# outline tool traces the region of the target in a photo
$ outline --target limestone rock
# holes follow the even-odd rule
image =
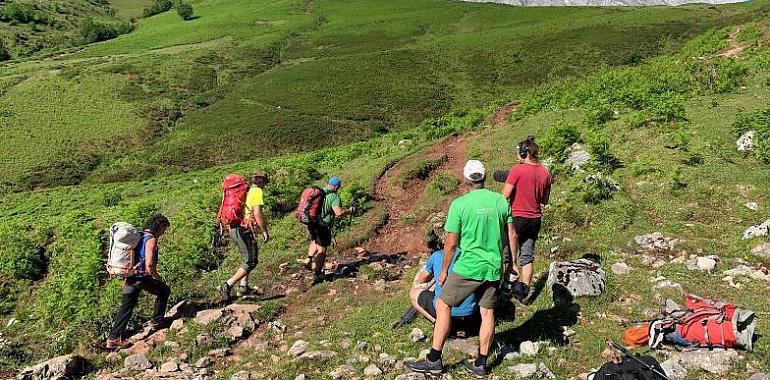
[[[539,363],[538,366],[538,377],[542,379],[555,379],[556,377],[554,373],[543,363]]]
[[[675,245],[675,241],[672,239],[664,237],[660,232],[655,232],[650,234],[644,235],[640,235],[635,237],[635,241],[639,247],[646,250],[657,251],[667,251],[673,249]]]
[[[770,218],[768,220],[761,224],[749,227],[744,231],[743,238],[745,240],[760,236],[767,236],[770,232]]]
[[[676,353],[672,358],[677,358],[684,368],[699,368],[710,373],[722,375],[728,373],[731,369],[734,363],[745,358],[741,354],[734,350],[717,350],[699,349],[697,350]]]
[[[316,361],[329,360],[337,356],[336,352],[326,350],[328,351],[312,351],[306,352],[302,354],[294,359],[296,361],[303,361],[307,360],[312,361]]]
[[[530,341],[525,341],[520,344],[519,348],[519,352],[521,355],[528,356],[535,356],[538,354],[540,347],[539,343],[537,343]]]
[[[252,374],[251,372],[243,370],[238,372],[234,374],[230,377],[230,380],[250,380],[255,378]]]
[[[306,375],[304,374],[300,374],[296,376],[294,380],[306,380]]]
[[[528,378],[534,375],[538,372],[538,366],[533,363],[524,363],[511,366],[508,367],[508,371],[512,373],[516,378],[523,379]]]
[[[229,348],[222,348],[218,349],[215,349],[208,352],[207,356],[209,356],[213,358],[221,358],[226,357],[229,353]]]
[[[176,330],[174,331],[181,330],[184,326],[184,320],[182,319],[176,319],[171,323],[170,328],[172,330]]]
[[[200,334],[196,336],[195,340],[196,344],[196,346],[201,347],[205,347],[212,346],[215,342],[214,337],[209,334],[203,333],[205,334]]]
[[[201,357],[198,361],[197,360],[194,366],[196,368],[205,368],[209,367],[215,363],[213,362],[215,362],[213,358],[209,356],[203,356],[205,357]]]
[[[386,366],[392,366],[396,364],[398,360],[397,359],[397,358],[390,355],[386,353],[380,353],[379,356],[379,362]]]
[[[299,340],[295,342],[294,343],[288,351],[289,355],[293,357],[297,357],[301,355],[307,351],[309,347],[308,343],[302,340]]]
[[[752,254],[758,257],[766,259],[770,259],[770,243],[763,243],[753,248],[751,251]]]
[[[687,376],[687,371],[678,359],[674,358],[665,361],[660,364],[666,375],[672,380],[684,380]]]
[[[751,130],[753,131],[748,131],[743,134],[738,138],[736,142],[736,146],[738,151],[748,151],[753,150],[754,144],[755,131]]]
[[[148,359],[143,355],[138,354],[134,354],[127,357],[124,361],[124,366],[130,370],[139,371],[143,371],[152,368],[152,365]]]
[[[770,380],[770,373],[757,373],[753,375],[747,380]]]
[[[701,271],[709,271],[713,270],[716,266],[718,257],[714,256],[708,256],[704,257],[698,257],[696,260],[696,268]]]
[[[44,379],[49,379],[72,378],[84,373],[88,364],[82,356],[70,354],[53,358],[34,366],[23,369],[16,378],[21,380]]]
[[[203,310],[198,312],[195,317],[195,322],[201,325],[206,325],[215,321],[223,317],[223,313],[221,309],[209,309],[207,310]]]
[[[555,262],[551,263],[546,287],[551,291],[564,289],[574,297],[587,296],[597,296],[603,293],[605,289],[606,276],[604,271],[599,264],[594,261],[587,259],[580,259],[573,261]]]
[[[591,155],[588,151],[586,151],[582,145],[578,143],[575,143],[568,148],[568,155],[564,162],[575,172],[582,172],[584,171],[582,167],[590,161]]]
[[[479,347],[475,340],[467,339],[450,339],[445,342],[444,351],[456,351],[464,353],[469,357],[477,357]]]
[[[111,364],[117,363],[122,359],[121,355],[118,352],[114,351],[106,355],[105,360],[108,363],[113,363]]]
[[[374,364],[371,364],[364,368],[363,373],[365,376],[370,377],[374,377],[379,376],[383,374],[383,372],[378,366]]]
[[[415,328],[411,331],[410,335],[410,339],[414,342],[418,342],[422,341],[426,339],[426,337],[423,331],[419,328]]]
[[[369,346],[368,342],[364,341],[358,341],[355,348],[358,351],[366,351],[369,347]]]
[[[410,373],[407,373],[396,376],[395,380],[425,380],[426,376],[423,374],[412,372],[408,372]]]
[[[235,340],[243,338],[246,334],[243,327],[239,326],[233,326],[229,328],[228,328],[226,332],[231,338]]]
[[[618,262],[618,263],[613,264],[611,268],[612,272],[617,275],[627,275],[629,274],[631,269],[626,263],[622,262]]]
[[[755,211],[757,211],[759,208],[757,202],[748,202],[743,205],[750,210]]]
[[[175,372],[179,371],[179,366],[176,362],[170,361],[169,362],[163,363],[160,368],[160,371],[169,373],[171,372]]]
[[[332,370],[329,375],[332,379],[337,380],[349,377],[355,375],[355,370],[352,366],[348,365],[342,365]]]

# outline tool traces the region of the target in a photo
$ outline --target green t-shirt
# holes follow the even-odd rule
[[[332,225],[336,216],[333,209],[336,207],[341,207],[341,200],[337,192],[330,191],[328,188],[325,188],[326,195],[324,199],[324,204],[322,210],[322,214],[321,222],[326,225]]]
[[[453,268],[453,272],[463,278],[478,280],[497,281],[501,279],[502,271],[502,252],[505,239],[507,224],[513,222],[510,205],[501,194],[485,189],[479,189],[470,192],[454,200],[450,206],[444,229],[447,232],[459,234],[459,245],[461,252]]]

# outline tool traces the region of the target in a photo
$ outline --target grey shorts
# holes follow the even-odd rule
[[[494,309],[497,302],[498,296],[499,281],[490,281],[466,279],[457,275],[453,272],[450,272],[444,284],[439,298],[451,307],[459,306],[469,295],[475,294],[480,307],[486,309]]]
[[[541,227],[541,218],[530,218],[514,217],[514,225],[518,239],[519,249],[519,254],[518,261],[519,265],[523,266],[534,262],[535,258],[534,254],[535,250],[535,246]]]
[[[237,245],[241,254],[243,264],[242,267],[246,272],[250,272],[258,265],[258,248],[256,240],[252,231],[249,229],[242,227],[238,227],[229,229],[229,236]]]

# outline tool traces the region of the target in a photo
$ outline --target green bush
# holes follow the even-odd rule
[[[577,185],[576,190],[580,195],[582,200],[586,203],[593,204],[597,204],[604,200],[610,199],[613,195],[615,193],[621,190],[621,188],[611,177],[596,173],[588,175],[581,180]]]
[[[608,171],[612,171],[613,170],[621,165],[620,161],[612,152],[610,146],[610,139],[604,132],[598,132],[587,131],[583,133],[582,139],[586,144],[592,156],[592,160],[602,168]]]
[[[151,6],[143,9],[143,17],[147,18],[158,14],[166,12],[172,9],[174,5],[172,0],[155,0],[155,3]]]
[[[98,22],[92,19],[88,19],[81,25],[80,34],[85,43],[91,43],[109,40],[117,37],[122,34],[128,33],[132,31],[134,26],[130,23],[111,24]]]
[[[184,20],[189,20],[193,18],[194,16],[193,6],[187,3],[183,3],[179,2],[175,7],[179,16]]]
[[[658,170],[655,166],[655,161],[651,155],[646,154],[641,157],[635,162],[631,165],[631,169],[634,176],[639,176],[652,173]]]
[[[486,115],[482,110],[476,109],[463,109],[453,111],[443,116],[426,120],[421,123],[421,129],[427,134],[428,138],[434,139],[444,137],[456,133],[472,129],[480,125],[485,120]]]
[[[459,181],[456,175],[449,171],[442,171],[435,176],[428,187],[427,192],[431,194],[435,194],[441,196],[446,196],[455,193],[459,187]]]
[[[754,140],[754,151],[757,157],[764,163],[770,165],[770,108],[751,112],[742,112],[737,115],[736,120],[733,124],[733,133],[736,138],[750,131],[755,131]]]
[[[47,261],[45,257],[45,250],[37,245],[35,242],[20,231],[13,227],[0,233],[0,241],[4,241],[0,249],[0,276],[18,280],[37,280],[43,278],[46,272]]]
[[[559,162],[562,162],[566,157],[566,151],[571,145],[580,140],[580,131],[578,126],[564,122],[560,122],[548,130],[544,136],[539,140],[539,146],[544,155],[547,156],[552,157]]]
[[[4,41],[0,38],[0,62],[9,60],[13,57],[12,56]]]

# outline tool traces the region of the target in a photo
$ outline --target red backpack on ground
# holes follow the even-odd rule
[[[736,346],[737,341],[734,326],[735,317],[737,306],[733,304],[725,304],[717,301],[704,299],[689,294],[686,298],[686,307],[692,312],[681,319],[678,324],[677,329],[684,339],[691,341],[697,341],[704,347],[732,348]]]
[[[298,207],[296,213],[297,220],[301,223],[306,225],[320,221],[326,193],[324,190],[316,186],[312,186],[304,189],[301,195]]]
[[[217,215],[219,222],[228,227],[237,227],[241,225],[244,217],[244,207],[249,187],[246,178],[238,174],[229,174],[224,179],[222,187],[223,189],[223,196],[221,205]]]

